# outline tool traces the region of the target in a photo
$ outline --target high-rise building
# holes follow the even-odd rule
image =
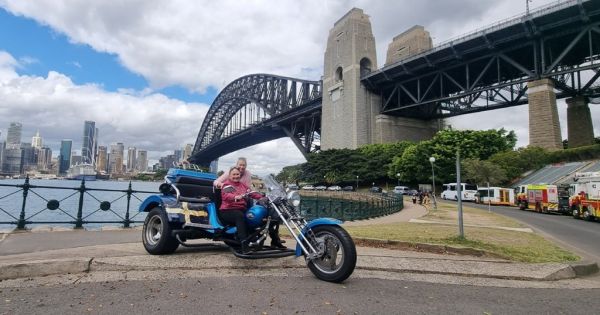
[[[172,167],[177,161],[177,159],[175,155],[173,154],[174,155],[169,155],[165,157],[161,157],[159,160],[160,166],[162,169],[168,169]]]
[[[72,140],[66,139],[61,141],[60,153],[59,156],[58,160],[59,168],[59,174],[61,175],[65,175],[68,169],[70,168],[71,164],[71,158]]]
[[[122,174],[123,172],[124,151],[124,147],[123,143],[111,144],[111,148],[109,158],[109,169],[111,174]]]
[[[94,121],[84,121],[83,139],[82,152],[81,154],[82,158],[82,162],[88,164],[94,164],[95,160],[96,136],[96,129]]]
[[[138,151],[137,164],[137,169],[142,172],[146,172],[148,169],[148,164],[147,151],[145,150],[140,150]]]
[[[21,138],[22,130],[22,124],[17,122],[11,122],[9,127],[8,130],[7,136],[6,147],[9,149],[20,149]]]
[[[21,141],[22,125],[21,123],[11,122],[8,131],[7,136],[7,140],[5,144],[3,152],[2,165],[1,167],[3,172],[10,175],[18,175],[22,173],[22,165],[23,167],[22,158]]]
[[[175,162],[180,162],[182,160],[183,152],[182,150],[174,150],[174,154]]]
[[[71,166],[78,165],[82,164],[83,162],[83,157],[80,155],[76,154],[76,151],[73,151],[71,155]]]
[[[107,147],[105,146],[98,146],[98,151],[96,163],[96,170],[99,172],[107,172],[108,170],[108,164],[107,166],[108,158],[108,154]]]
[[[50,148],[46,147],[41,147],[43,148],[38,149],[37,160],[37,164],[39,172],[40,171],[47,171],[51,169],[52,159],[52,151]]]
[[[26,172],[33,171],[37,170],[37,149],[33,147],[31,143],[21,143],[21,156],[22,172]]]
[[[128,148],[127,165],[127,170],[128,172],[132,172],[136,170],[137,150],[135,147],[130,147]]]
[[[186,144],[183,151],[183,155],[182,159],[184,160],[188,160],[192,153],[193,149],[193,145],[191,144]]]
[[[42,147],[42,139],[40,135],[39,130],[38,130],[35,135],[35,136],[32,137],[32,144],[31,142],[32,147],[36,148],[37,149],[41,149]]]

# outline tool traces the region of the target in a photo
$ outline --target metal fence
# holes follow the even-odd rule
[[[309,220],[321,217],[326,217],[335,218],[344,221],[349,221],[367,219],[391,214],[399,211],[403,209],[403,199],[401,195],[397,196],[388,196],[380,194],[374,195],[354,193],[322,195],[315,194],[303,196],[300,208],[302,215]]]
[[[0,197],[0,225],[16,225],[16,229],[26,229],[28,225],[41,224],[74,225],[75,228],[82,228],[86,224],[119,224],[126,228],[130,227],[132,223],[143,223],[145,213],[137,211],[137,206],[150,194],[156,194],[158,191],[149,191],[133,190],[130,181],[127,189],[114,189],[94,188],[86,187],[85,180],[77,187],[62,187],[31,184],[27,177],[23,184],[0,184],[0,187],[8,187]],[[394,213],[403,209],[403,200],[401,196],[389,196],[382,194],[366,194],[347,192],[323,193],[302,194],[301,213],[309,220],[321,217],[337,218],[343,221],[350,221],[377,217]]]
[[[72,225],[76,228],[82,228],[84,224],[119,224],[128,228],[133,223],[143,223],[135,218],[141,213],[134,209],[131,216],[132,201],[138,204],[142,202],[141,194],[156,194],[156,191],[145,191],[133,190],[130,182],[127,189],[110,189],[88,188],[83,180],[78,187],[62,187],[35,185],[30,184],[28,177],[23,184],[0,184],[0,187],[15,187],[14,191],[0,196],[0,202],[8,198],[18,196],[20,193],[22,197],[17,202],[11,201],[0,206],[0,224],[16,225],[16,229],[23,229],[32,224],[65,224]],[[48,192],[48,190],[57,191],[64,191],[67,195],[54,199],[43,195],[41,191]],[[57,217],[66,219],[50,220],[46,214],[52,212],[52,218]],[[98,195],[110,196],[110,200],[101,200]],[[108,219],[101,220],[97,219],[99,213],[103,213],[102,217],[108,217]]]

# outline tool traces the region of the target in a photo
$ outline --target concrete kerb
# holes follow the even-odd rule
[[[76,259],[42,260],[36,261],[32,261],[25,263],[16,263],[0,264],[0,281],[4,280],[22,278],[29,278],[60,274],[83,273],[89,272],[92,258],[78,258]]]

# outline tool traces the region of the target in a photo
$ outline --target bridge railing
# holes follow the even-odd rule
[[[302,215],[309,220],[321,217],[326,217],[335,218],[344,221],[362,220],[392,214],[401,211],[404,206],[402,196],[396,196],[377,194],[365,194],[348,192],[344,193],[321,194],[315,193],[303,194],[300,208]]]
[[[81,228],[85,225],[96,224],[96,225],[119,224],[126,228],[130,227],[132,223],[142,223],[144,214],[137,211],[137,207],[148,194],[157,194],[157,191],[145,191],[133,190],[130,182],[127,189],[103,189],[86,187],[85,181],[81,181],[79,187],[63,187],[36,185],[30,184],[28,177],[23,184],[0,184],[0,188],[6,187],[0,197],[0,225],[16,225],[16,229],[26,229],[28,225],[37,224],[72,225],[76,228]]]

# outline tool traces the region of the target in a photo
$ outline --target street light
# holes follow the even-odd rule
[[[356,175],[356,191],[358,191],[358,183],[359,177],[360,176]]]
[[[397,181],[397,186],[399,186],[400,182],[399,183],[400,175],[402,174],[398,173],[396,174],[397,178],[398,182]]]
[[[435,156],[434,158],[433,156],[429,158],[429,162],[431,163],[432,175],[432,180],[433,184],[432,193],[434,208],[434,210],[437,210],[437,206],[435,192],[435,177],[434,168]]]

